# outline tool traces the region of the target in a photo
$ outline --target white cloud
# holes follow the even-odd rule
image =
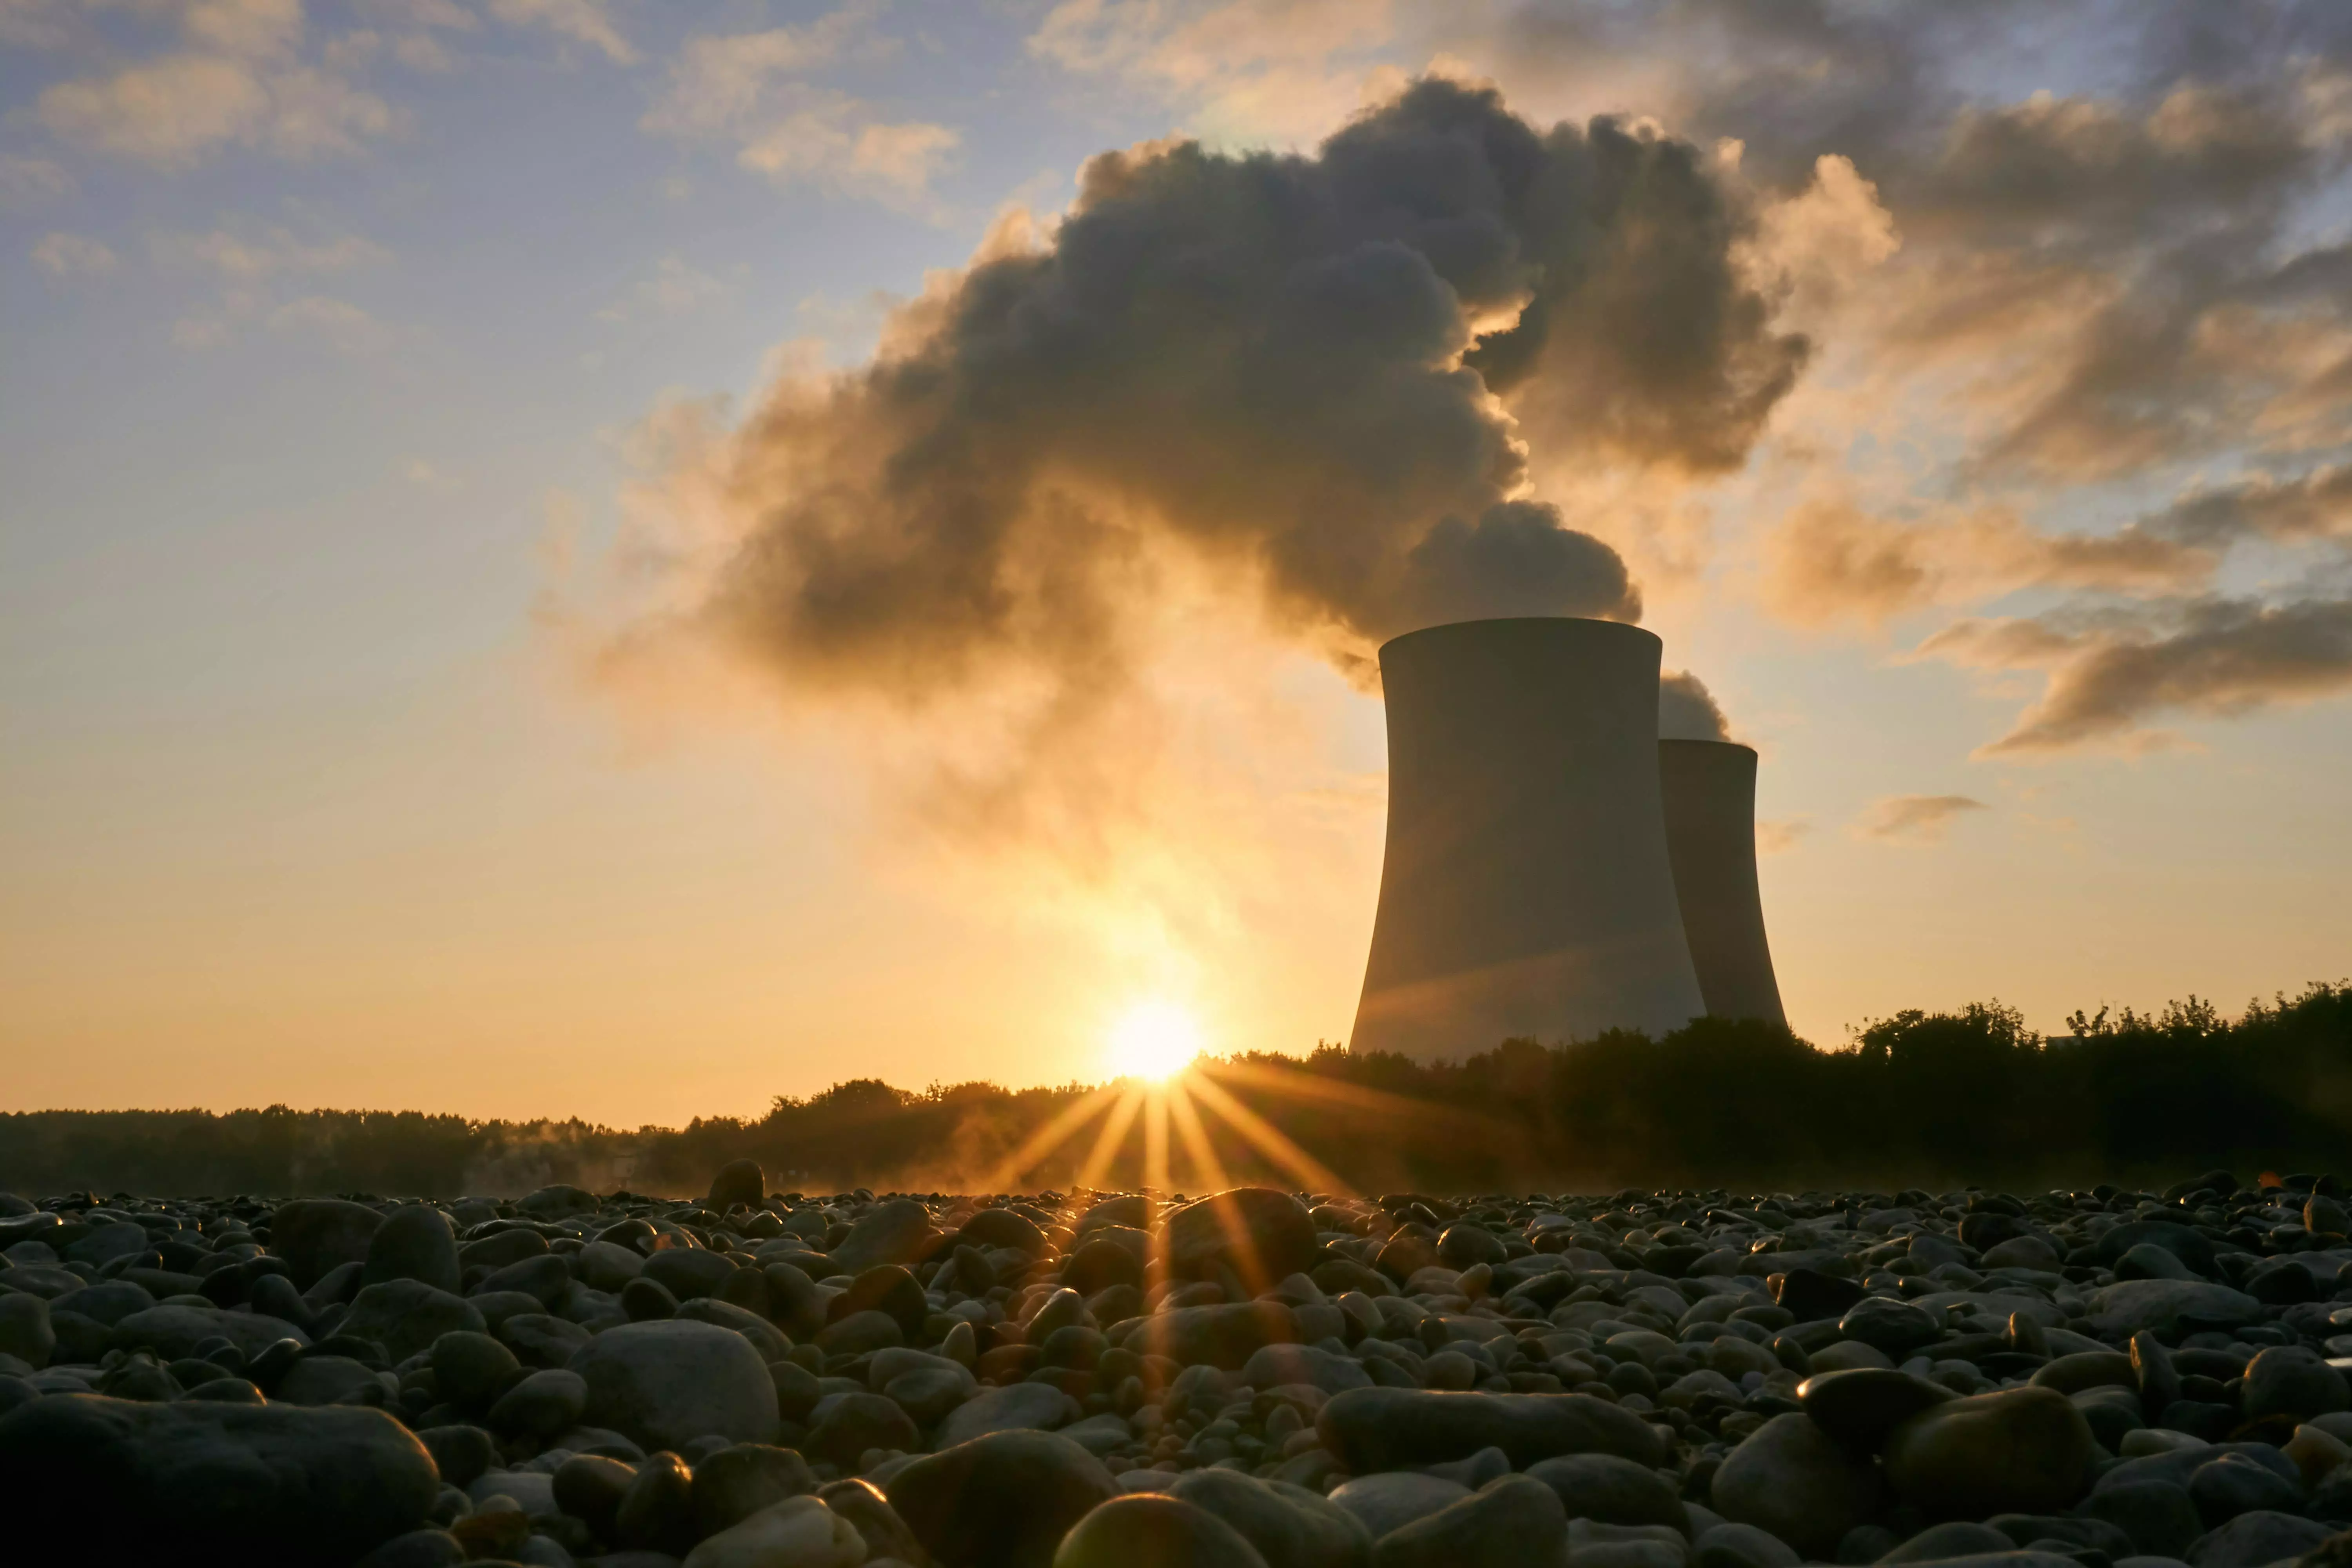
[[[194,353],[226,344],[231,335],[231,329],[227,321],[219,316],[185,317],[175,322],[172,331],[172,340],[176,346]]]
[[[150,236],[151,256],[160,265],[200,267],[218,273],[226,284],[249,284],[284,274],[336,272],[390,260],[390,252],[361,236],[347,234],[306,239],[283,227],[275,226],[258,231],[236,232],[226,227],[201,233],[170,232]]]
[[[929,186],[961,145],[960,132],[926,121],[890,121],[874,103],[803,79],[807,72],[849,57],[874,58],[895,47],[871,28],[878,6],[858,0],[804,26],[690,39],[674,62],[663,91],[641,121],[643,130],[685,141],[734,144],[738,164],[782,184],[803,184],[907,209],[927,205]]]
[[[662,258],[649,276],[640,280],[625,298],[612,303],[596,312],[598,319],[614,322],[626,321],[641,315],[679,316],[725,298],[730,290],[724,281],[692,266],[682,258],[672,254]]]
[[[397,337],[393,330],[363,309],[346,300],[320,295],[301,297],[274,310],[268,320],[272,332],[314,338],[343,353],[356,354],[378,353],[392,347]]]
[[[118,258],[112,249],[98,239],[60,232],[48,233],[33,247],[30,254],[34,263],[53,276],[62,278],[108,273],[118,268]]]
[[[638,58],[635,50],[614,26],[598,0],[491,0],[492,14],[509,26],[544,27],[561,37],[593,47],[614,64],[630,65]]]
[[[60,82],[40,93],[35,114],[50,132],[78,145],[163,168],[185,167],[230,144],[258,148],[296,159],[352,153],[366,138],[385,135],[394,126],[394,112],[383,100],[329,72],[305,66],[251,61],[225,55],[183,53],[124,68],[110,76]]]

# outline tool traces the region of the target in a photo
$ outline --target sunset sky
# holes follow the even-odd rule
[[[372,1106],[673,1124],[856,1078],[1024,1084],[1103,1077],[1116,1022],[1145,1000],[1194,1017],[1208,1048],[1305,1051],[1350,1026],[1380,877],[1384,737],[1365,661],[1383,637],[1465,614],[1636,614],[1759,752],[1764,907],[1792,1026],[1820,1045],[1889,1011],[2001,997],[2051,1030],[2075,1006],[2249,998],[2352,971],[2352,7],[2322,0],[1879,5],[1726,0],[989,0],[977,5],[744,0],[0,0],[0,1107]],[[1477,181],[1518,170],[1549,195],[1496,219]]]

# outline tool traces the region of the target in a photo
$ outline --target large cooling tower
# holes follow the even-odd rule
[[[1705,1010],[1675,897],[1661,807],[1657,737],[1661,642],[1633,626],[1582,619],[1520,618],[1451,624],[1402,636],[1381,647],[1390,768],[1386,856],[1376,921],[1351,1049],[1395,1051],[1426,1060],[1489,1049],[1507,1037],[1587,1037],[1615,1026],[1668,1032]]]
[[[1758,759],[1752,748],[1725,742],[1669,740],[1659,742],[1660,772],[1668,848],[1688,947],[1708,1014],[1724,1018],[1759,1018],[1785,1026],[1760,905],[1754,835],[1754,795]]]

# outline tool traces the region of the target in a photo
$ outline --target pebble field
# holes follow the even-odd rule
[[[1192,1201],[1087,1192],[990,1197],[775,1194],[742,1162],[698,1202],[549,1186],[515,1200],[0,1198],[0,1467],[22,1515],[47,1521],[46,1561],[433,1567],[468,1562],[656,1568],[1789,1568],[1800,1563],[1969,1563],[1972,1568],[2243,1568],[2352,1560],[2352,1246],[2334,1179],[2207,1173],[2160,1190],[1456,1196],[1297,1194],[1252,1186]]]

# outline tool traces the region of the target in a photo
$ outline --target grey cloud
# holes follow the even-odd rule
[[[1694,674],[1686,671],[1665,673],[1661,679],[1659,732],[1661,739],[1726,741],[1731,739],[1725,713],[1703,682]]]
[[[1606,122],[1539,131],[1509,112],[1496,93],[1430,79],[1355,121],[1311,155],[1222,154],[1182,142],[1107,154],[1087,165],[1075,208],[1042,246],[987,256],[904,311],[872,364],[824,381],[782,384],[729,441],[719,489],[738,542],[695,617],[800,689],[859,688],[919,701],[1011,668],[1074,692],[1115,690],[1128,595],[1150,592],[1156,545],[1170,542],[1258,593],[1276,621],[1351,659],[1376,640],[1437,620],[1525,613],[1634,617],[1641,600],[1616,552],[1525,496],[1528,446],[1593,462],[1704,470],[1737,461],[1802,362],[1803,343],[1771,331],[1768,304],[1741,280],[1730,255],[1744,221],[1688,145]],[[1522,311],[1506,407],[1480,373],[1472,330]]]
[[[1905,795],[1885,797],[1874,803],[1854,823],[1854,831],[1861,837],[1883,841],[1902,842],[1934,842],[1941,839],[1954,820],[1967,814],[1989,809],[1983,802],[1959,795]]]
[[[2285,480],[2259,476],[2192,493],[2140,525],[2150,533],[2204,548],[2223,547],[2251,536],[2280,541],[2352,536],[2352,467],[2331,464]]]
[[[2047,669],[2048,688],[2009,732],[1982,749],[1987,755],[2034,755],[2105,741],[2133,741],[2144,721],[2161,713],[2233,716],[2283,702],[2312,700],[2352,689],[2352,600],[2317,597],[2273,605],[2246,599],[2208,597],[2147,612],[2087,616],[2080,626],[2063,625],[2063,617],[1960,624],[1922,647],[1967,665]]]

